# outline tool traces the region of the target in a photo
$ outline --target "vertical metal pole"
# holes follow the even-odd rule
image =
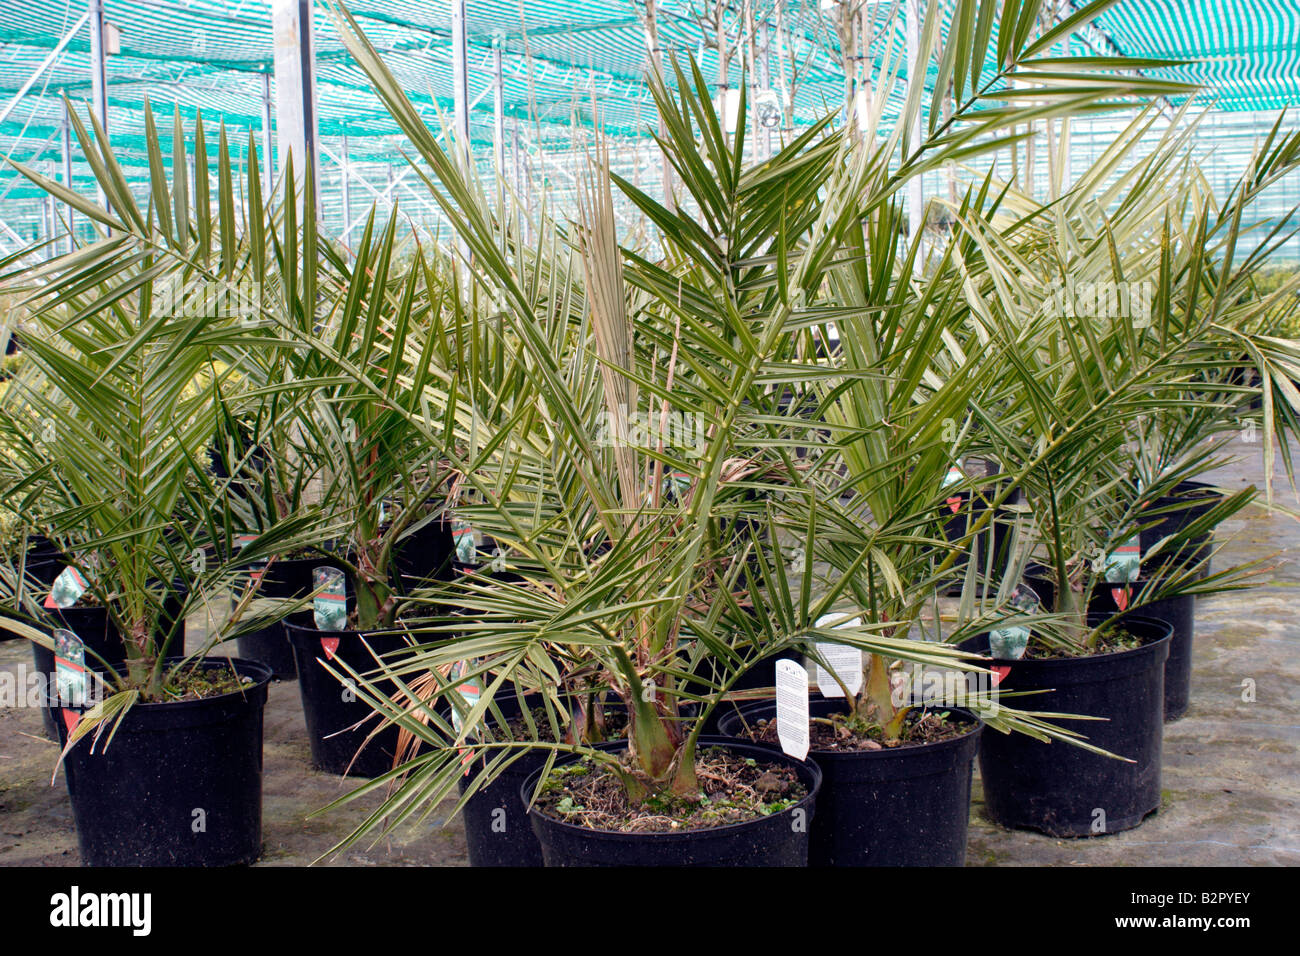
[[[470,140],[466,16],[466,0],[451,0],[451,28],[454,99],[454,128],[462,158],[468,163],[471,151]]]
[[[921,0],[907,0],[905,32],[907,77],[909,90],[913,83],[925,83],[925,67],[920,61],[920,39],[922,19]],[[917,174],[909,180],[907,194],[909,239],[913,238],[923,229],[924,199],[921,177]],[[912,118],[909,138],[911,151],[915,151],[920,145],[922,134],[920,111]]]
[[[73,189],[72,170],[71,125],[65,105],[65,111],[61,126],[61,144],[63,171],[63,184],[69,189]],[[73,253],[75,244],[74,232],[75,228],[74,209],[70,204],[66,210],[68,228],[67,241],[67,253]]]
[[[455,150],[467,171],[472,157],[469,116],[466,10],[466,0],[451,0],[451,35],[453,68],[454,122]],[[458,237],[458,247],[463,257],[469,259],[469,250],[463,237]]]
[[[497,177],[498,197],[498,212],[503,214],[505,206],[505,180],[506,176],[504,152],[505,148],[504,109],[503,56],[499,43],[493,43],[493,76],[494,136],[493,140],[495,169]]]
[[[662,57],[658,41],[657,24],[657,8],[655,0],[646,0],[646,37],[651,67],[657,77],[663,78]],[[672,211],[676,211],[673,169],[665,154],[662,159],[663,193],[665,207]],[[662,139],[665,133],[665,127],[661,116],[657,128]]]
[[[351,222],[350,207],[350,181],[349,141],[345,125],[342,137],[341,166],[341,191],[343,210],[343,229],[347,229]]]
[[[765,20],[758,26],[761,52],[758,62],[760,88],[766,93],[771,91],[771,73],[770,68],[771,46],[771,28]],[[763,159],[771,158],[772,150],[772,135],[770,127],[762,127],[761,146],[761,155]]]
[[[52,243],[56,232],[56,219],[53,196],[46,194],[42,201],[42,230],[44,234],[43,239],[50,243],[46,248],[44,256],[47,260],[55,257],[57,253]],[[49,174],[54,175],[53,168]]]
[[[271,81],[271,74],[263,73],[261,78],[262,84],[262,144],[265,182],[263,186],[263,192],[264,196],[270,195],[274,187],[274,160],[272,127],[273,119],[273,101]]]
[[[92,106],[95,118],[107,133],[108,125],[106,66],[105,57],[103,0],[89,0],[90,54],[90,62],[92,85]],[[98,201],[101,207],[110,208],[102,188],[97,186]]]
[[[310,175],[316,200],[313,212],[320,216],[319,166],[317,154],[318,132],[315,80],[314,43],[312,24],[313,0],[273,0],[275,94],[279,168],[283,171],[287,167],[289,156],[293,155],[295,186],[300,206],[305,191],[301,187]]]
[[[103,0],[89,0],[90,20],[90,44],[91,48],[90,65],[92,73],[92,102],[95,117],[107,133],[108,123],[107,92]]]

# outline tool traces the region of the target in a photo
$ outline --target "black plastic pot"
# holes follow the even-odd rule
[[[970,490],[962,491],[952,496],[955,512],[948,503],[941,509],[940,516],[944,538],[952,544],[964,538],[989,509],[988,501],[1002,492],[996,480],[1000,472],[996,463],[989,462],[985,473],[992,480],[981,495],[974,495]],[[985,529],[976,536],[979,550],[977,572],[982,576],[987,565],[989,549],[993,552],[992,579],[994,589],[1005,574],[1009,560],[1010,531],[1015,514],[1002,504],[996,508]],[[945,593],[949,596],[956,596],[961,594],[970,557],[969,551],[958,556],[947,574],[954,581]],[[1019,489],[1014,489],[1005,504],[1015,504],[1020,498]],[[985,588],[989,585],[983,582],[981,589]]]
[[[357,631],[320,631],[315,628],[312,611],[286,618],[285,629],[294,652],[305,719],[309,736],[313,767],[326,773],[362,777],[374,777],[392,769],[397,751],[399,728],[392,724],[370,739],[370,732],[378,726],[379,718],[356,690],[347,687],[327,671],[320,661],[345,662],[355,671],[363,674],[375,669],[379,663],[372,653],[380,655],[406,647],[407,643],[400,634],[364,635]],[[382,682],[380,688],[394,689],[388,682]]]
[[[1118,832],[1138,826],[1160,803],[1164,665],[1172,635],[1168,623],[1131,616],[1123,624],[1145,643],[1137,649],[1080,658],[1034,660],[993,660],[1002,675],[999,686],[1002,691],[1044,691],[1027,698],[1035,711],[1065,712],[1106,719],[1074,725],[1094,745],[1133,761],[1127,762],[1094,754],[1062,742],[1044,743],[1020,734],[985,734],[981,742],[979,761],[987,813],[994,822],[1006,827],[1036,830],[1057,837],[1084,837]],[[1089,617],[1094,626],[1105,619],[1098,615]]]
[[[283,622],[277,622],[268,627],[237,638],[238,656],[243,659],[258,661],[269,667],[276,680],[294,680],[298,676],[293,649],[286,634]]]
[[[539,867],[543,865],[541,850],[527,817],[526,805],[520,800],[520,789],[526,779],[546,762],[547,750],[527,750],[508,766],[488,785],[477,790],[465,804],[462,813],[470,865],[476,867]],[[517,698],[511,695],[498,698],[498,705],[507,720],[521,712]],[[460,793],[464,793],[468,781],[483,768],[484,762],[481,757],[469,769],[469,776],[461,778]],[[526,697],[525,704],[531,707],[535,700]]]
[[[317,567],[331,567],[346,570],[339,559],[327,554],[322,555],[287,559],[277,559],[269,564],[264,572],[258,592],[258,597],[278,599],[291,599],[304,597],[314,591],[313,570]],[[350,587],[348,591],[350,602],[354,600],[353,593],[355,589]]]
[[[454,561],[455,547],[450,522],[443,520],[432,521],[398,542],[394,547],[393,564],[402,586],[415,586],[427,580],[450,580],[455,573]]]
[[[1164,690],[1164,721],[1169,722],[1183,717],[1189,707],[1196,603],[1194,595],[1180,595],[1144,604],[1133,609],[1135,615],[1168,623],[1173,631],[1165,667]],[[1097,584],[1087,606],[1090,613],[1112,617],[1121,613],[1120,598],[1124,598],[1124,609],[1132,607],[1149,583],[1145,578],[1140,579],[1127,585]],[[1031,566],[1024,580],[1049,608],[1055,600],[1055,586],[1051,580],[1031,572],[1042,571],[1041,566]],[[1127,589],[1127,599],[1121,592]]]
[[[1181,595],[1141,605],[1135,612],[1139,616],[1161,621],[1170,625],[1172,634],[1164,670],[1164,720],[1168,723],[1184,716],[1189,706],[1195,623],[1196,595]],[[1121,612],[1116,599],[1116,586],[1097,587],[1089,606],[1089,611],[1111,617]],[[1140,580],[1129,585],[1130,598],[1138,596],[1147,582]]]
[[[970,729],[965,735],[938,743],[854,753],[815,750],[809,755],[823,771],[823,783],[817,799],[817,817],[811,828],[809,866],[963,866],[965,861],[973,765],[984,724],[963,709],[943,708],[969,721]],[[745,726],[776,717],[775,701],[759,701],[726,716],[721,724],[724,735],[739,738]],[[810,701],[810,717],[824,717],[846,711],[846,702],[816,697]]]
[[[134,705],[126,715],[106,751],[100,743],[91,753],[93,733],[73,747],[64,763],[83,865],[97,866],[224,866],[252,863],[260,855],[263,712],[271,673],[257,662],[233,660],[237,672],[254,680],[242,690],[202,700]],[[66,742],[68,731],[60,720],[60,743]]]
[[[820,768],[808,761],[798,761],[778,751],[728,738],[700,737],[699,746],[720,745],[749,757],[794,767],[809,794],[795,806],[757,820],[709,829],[662,833],[630,833],[596,830],[565,823],[531,808],[528,815],[541,847],[545,867],[579,866],[800,867],[808,865],[809,832],[822,779]],[[522,801],[529,804],[544,768],[539,768],[529,776],[520,790]],[[626,740],[598,745],[602,749],[621,750],[627,746]]]
[[[1140,545],[1144,555],[1162,539],[1179,532],[1202,517],[1222,500],[1222,495],[1209,484],[1195,481],[1183,481],[1175,487],[1174,494],[1157,499],[1152,509],[1163,509],[1182,504],[1187,506],[1157,517],[1158,523],[1140,532]],[[1175,550],[1143,562],[1144,577],[1154,573],[1160,568],[1171,564],[1175,566],[1194,563],[1207,556],[1213,540],[1213,532],[1209,532],[1186,542]],[[1203,577],[1209,574],[1210,565],[1208,560],[1197,576]]]

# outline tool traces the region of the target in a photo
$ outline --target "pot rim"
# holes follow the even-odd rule
[[[997,665],[1022,665],[1029,664],[1041,667],[1063,666],[1091,662],[1110,662],[1128,659],[1134,659],[1145,654],[1155,653],[1156,649],[1171,642],[1173,635],[1173,625],[1161,618],[1139,615],[1124,615],[1121,620],[1125,622],[1136,622],[1156,626],[1163,631],[1162,637],[1147,641],[1135,648],[1074,657],[1054,658],[1004,658],[986,657]],[[1087,620],[1091,623],[1098,618],[1111,619],[1117,616],[1090,613]]]
[[[206,706],[215,706],[229,702],[237,697],[245,698],[250,694],[268,686],[275,676],[270,668],[260,662],[244,658],[210,655],[197,659],[204,663],[231,664],[239,675],[252,677],[255,682],[215,696],[177,701],[136,702],[131,709],[142,708],[152,714],[170,708],[175,712],[197,709]],[[51,707],[56,710],[71,710],[84,715],[92,706],[69,706],[58,704]],[[181,663],[185,658],[173,657],[166,660],[168,665]]]

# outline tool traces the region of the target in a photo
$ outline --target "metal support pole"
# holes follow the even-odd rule
[[[310,174],[315,198],[315,213],[319,218],[320,202],[314,43],[312,20],[313,0],[273,0],[275,94],[279,168],[286,170],[291,153],[294,161],[295,188],[300,206],[304,192],[300,187]]]
[[[504,87],[502,51],[499,45],[494,43],[493,52],[494,158],[498,189],[498,213],[504,212],[505,180],[506,175],[504,154],[505,146],[504,113]]]
[[[350,206],[350,191],[349,144],[346,126],[342,138],[342,149],[340,158],[342,203],[343,207],[343,222],[345,229],[351,221]]]
[[[61,126],[61,145],[63,172],[63,184],[69,189],[73,189],[72,168],[71,125],[66,106]],[[74,209],[70,204],[66,211],[68,228],[67,241],[67,253],[73,253],[75,244],[74,232],[75,226]]]
[[[103,0],[89,0],[91,53],[90,64],[92,75],[92,91],[94,115],[107,133],[108,123]]]
[[[263,196],[269,196],[274,190],[274,160],[272,127],[274,102],[272,93],[271,74],[262,73],[262,130],[264,169],[265,182],[263,186]]]
[[[920,61],[920,40],[922,21],[921,0],[906,0],[906,17],[905,32],[907,77],[909,89],[913,83],[925,83],[925,67]],[[908,182],[907,195],[909,239],[913,238],[924,228],[924,197],[920,175],[914,175]],[[920,111],[912,120],[909,133],[910,149],[914,152],[921,144],[922,132]]]
[[[90,26],[90,65],[92,76],[92,107],[95,118],[107,133],[108,123],[104,31],[103,0],[89,0]],[[96,187],[100,207],[110,208],[102,187]]]
[[[646,0],[646,10],[645,17],[647,46],[651,67],[657,77],[663,78],[662,56],[658,41],[657,20],[657,8],[655,0]],[[662,158],[663,195],[665,207],[671,211],[676,211],[673,169],[665,153]],[[666,130],[661,116],[658,125],[658,130],[661,138],[664,138]]]
[[[454,99],[454,128],[462,158],[468,163],[471,149],[470,138],[466,17],[466,0],[451,0],[451,28]]]

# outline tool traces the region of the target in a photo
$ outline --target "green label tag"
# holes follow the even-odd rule
[[[57,699],[61,706],[74,707],[85,706],[89,701],[90,679],[85,666],[85,647],[81,639],[72,632],[64,629],[58,629],[53,632],[55,644],[55,678]]]
[[[1114,551],[1106,556],[1104,570],[1106,582],[1114,584],[1135,582],[1140,577],[1141,554],[1140,537],[1135,535]]]
[[[313,601],[314,615],[317,630],[345,630],[347,618],[346,596],[346,579],[342,570],[333,567],[323,566],[312,569],[314,590],[318,591]]]
[[[477,534],[468,522],[461,519],[452,519],[452,534],[458,562],[464,565],[475,565],[479,564]]]
[[[72,566],[67,566],[55,580],[43,605],[47,609],[65,609],[73,607],[88,588],[88,584],[83,576]]]
[[[998,659],[1020,659],[1026,650],[1030,633],[1029,626],[1015,624],[1004,624],[1001,628],[992,629],[989,633],[990,655]],[[1013,591],[1009,603],[1010,609],[1029,615],[1036,613],[1039,606],[1039,600],[1033,590],[1022,583],[1017,585]]]

